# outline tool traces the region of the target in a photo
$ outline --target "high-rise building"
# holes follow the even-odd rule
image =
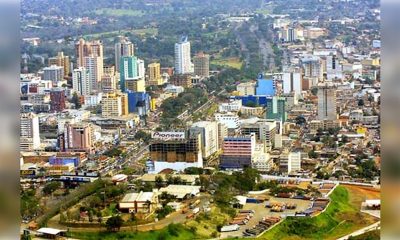
[[[293,92],[297,95],[300,95],[303,89],[302,83],[303,84],[302,74],[299,68],[296,69],[292,69],[283,73],[283,92],[284,94],[288,94]]]
[[[74,70],[72,74],[73,86],[73,90],[81,95],[86,96],[91,94],[93,90],[92,88],[92,84],[90,80],[90,76],[89,72],[86,68],[82,67],[79,68]]]
[[[57,56],[49,58],[48,61],[48,66],[56,65],[57,66],[63,67],[64,71],[64,76],[68,76],[70,73],[70,61],[69,56],[65,56],[63,52],[58,52]]]
[[[119,94],[115,93],[105,93],[107,94],[103,94],[101,103],[102,111],[102,116],[105,117],[112,117],[123,116],[128,114],[128,98],[126,93]]]
[[[223,153],[220,157],[220,168],[225,169],[241,169],[245,167],[251,167],[253,155],[254,155],[256,144],[256,138],[254,133],[250,135],[243,135],[239,136],[225,137],[222,149]]]
[[[170,83],[176,86],[181,86],[185,88],[191,88],[192,86],[192,76],[189,74],[175,74],[171,77],[170,82]]]
[[[138,66],[137,57],[133,56],[128,56],[124,57],[121,57],[120,68],[120,88],[122,92],[126,92],[126,82],[127,80],[138,79]]]
[[[242,121],[240,126],[242,135],[249,135],[254,132],[257,141],[265,142],[266,146],[271,148],[274,146],[275,142],[275,137],[277,125],[275,121],[273,121],[265,119],[254,118],[250,118]]]
[[[187,36],[183,36],[178,43],[175,43],[175,72],[176,74],[180,74],[193,73],[193,65],[191,61],[191,48],[190,43],[187,39]]]
[[[160,69],[160,63],[152,63],[148,65],[148,84],[151,85],[160,85],[164,84],[163,79],[161,76]]]
[[[43,68],[43,79],[52,81],[53,85],[55,85],[59,82],[63,80],[64,76],[64,68],[60,66],[55,65],[51,65],[51,66]]]
[[[194,70],[194,74],[203,77],[209,77],[209,55],[202,52],[200,52],[193,58]]]
[[[92,55],[84,57],[84,66],[89,72],[89,77],[91,85],[92,91],[98,90],[101,80],[102,75],[103,77],[103,58],[97,56]]]
[[[94,130],[92,124],[88,123],[76,123],[74,124],[66,123],[64,127],[64,147],[65,151],[82,152],[92,153],[94,149]]]
[[[85,57],[91,56],[94,57],[99,57],[101,60],[101,69],[103,66],[103,46],[101,41],[86,41],[82,38],[76,43],[75,48],[76,55],[77,61],[77,67],[87,67],[85,64]]]
[[[310,56],[306,56],[301,59],[301,63],[303,67],[304,71],[304,77],[308,79],[311,79],[311,82],[312,86],[316,85],[323,80],[323,67],[321,59],[317,56],[309,55]]]
[[[66,101],[65,93],[64,89],[52,89],[50,92],[50,111],[55,112],[59,112],[63,111],[66,107],[65,101]]]
[[[100,88],[102,92],[106,93],[113,92],[117,90],[118,77],[115,72],[115,67],[113,66],[109,67],[104,67],[103,74],[102,78],[101,76],[101,81]]]
[[[285,153],[281,154],[279,164],[279,168],[281,172],[288,174],[296,172],[301,170],[301,152],[288,152],[290,153]]]
[[[149,146],[150,160],[146,163],[148,171],[152,173],[157,173],[168,168],[177,171],[181,171],[189,167],[196,167],[203,168],[203,160],[201,148],[201,135],[198,133],[192,133],[187,136],[187,133],[183,132],[154,132],[152,135],[153,138]]]
[[[130,56],[134,56],[134,44],[124,37],[121,37],[119,41],[115,45],[115,63],[116,71],[120,72],[120,63],[121,57]]]
[[[39,148],[40,146],[39,120],[36,114],[32,113],[23,113],[20,117],[20,150],[23,151],[32,151]]]
[[[144,92],[135,92],[127,90],[128,100],[128,109],[129,113],[135,113],[139,115],[139,116],[143,116],[147,114],[150,109],[150,96],[148,93]]]
[[[204,158],[208,158],[210,156],[214,153],[218,151],[219,147],[218,140],[218,126],[217,122],[204,121],[193,123],[190,129],[190,133],[200,133],[201,137],[202,150],[202,154]]]
[[[326,58],[326,66],[327,80],[331,81],[332,80],[336,78],[340,79],[343,77],[342,66],[339,61],[339,60],[336,55],[328,55]]]
[[[286,122],[287,117],[286,106],[286,99],[283,97],[274,96],[274,97],[266,99],[266,119],[273,119],[279,121],[283,122],[282,123]]]
[[[137,65],[138,69],[137,71],[138,77],[143,78],[141,79],[145,79],[145,76],[146,72],[144,60],[140,59],[137,59]]]
[[[318,98],[318,119],[321,120],[337,120],[337,114],[336,93],[336,88],[328,84],[318,85],[318,90],[317,94]]]

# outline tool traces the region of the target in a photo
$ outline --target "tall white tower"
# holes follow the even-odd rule
[[[183,36],[179,42],[175,44],[175,73],[180,74],[193,73],[193,64],[191,61],[191,50],[190,43],[187,39],[187,36]]]

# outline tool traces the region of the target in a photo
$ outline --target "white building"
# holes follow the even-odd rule
[[[145,65],[144,60],[141,59],[137,59],[137,64],[138,72],[137,70],[138,76],[138,77],[144,80],[145,78],[145,74],[146,70],[145,69]]]
[[[240,100],[234,100],[227,103],[221,103],[219,106],[219,112],[223,113],[228,112],[236,112],[240,111],[240,110],[242,106],[242,101]]]
[[[298,68],[296,72],[296,70],[285,72],[283,74],[283,90],[284,94],[288,94],[292,92],[293,92],[297,95],[301,95],[302,89],[302,74],[300,70]]]
[[[239,116],[233,113],[216,113],[215,116],[215,120],[219,123],[225,124],[228,129],[237,129],[239,126]]]
[[[290,152],[288,156],[288,173],[296,172],[301,170],[301,152]]]
[[[20,117],[20,150],[23,151],[31,151],[39,148],[40,146],[39,120],[36,114],[32,113],[23,113]]]
[[[90,75],[89,71],[85,68],[84,67],[80,67],[80,68],[74,70],[72,74],[73,84],[73,90],[81,95],[85,96],[91,94],[93,90],[92,88],[92,84],[90,81]]]
[[[187,37],[182,37],[180,41],[181,42],[175,43],[175,73],[180,74],[192,73],[194,69],[193,70],[193,65],[191,61],[191,48],[190,43],[187,39]]]
[[[219,147],[218,138],[218,126],[217,122],[205,121],[200,121],[202,122],[197,122],[192,125],[189,132],[193,132],[200,133],[201,137],[202,148],[202,154],[204,158],[207,158],[214,153],[218,151]]]
[[[342,79],[343,77],[342,65],[340,63],[336,55],[330,55],[326,57],[326,66],[327,80],[330,81],[331,81],[336,78],[338,79]]]
[[[89,72],[89,77],[92,90],[93,91],[98,89],[98,83],[101,82],[101,78],[103,74],[103,58],[98,56],[95,56],[91,55],[93,56],[84,57],[84,66]]]
[[[53,84],[57,84],[59,82],[63,80],[64,74],[64,68],[60,66],[52,65],[51,66],[43,68],[43,80],[48,80],[52,81]]]

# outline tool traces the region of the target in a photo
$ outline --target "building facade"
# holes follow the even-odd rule
[[[193,65],[191,61],[191,47],[190,43],[187,39],[187,37],[183,36],[178,43],[175,43],[175,73],[178,74],[182,74],[193,73]]]
[[[209,55],[202,52],[200,52],[193,58],[194,70],[194,74],[199,76],[208,78],[209,76]]]

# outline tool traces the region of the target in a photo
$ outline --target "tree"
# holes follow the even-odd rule
[[[47,195],[49,195],[61,187],[61,183],[56,181],[55,182],[51,182],[46,184],[43,189],[43,193]]]
[[[71,101],[75,106],[76,109],[80,109],[81,107],[81,105],[79,97],[76,91],[75,93],[74,91]]]
[[[155,177],[155,184],[156,188],[160,188],[164,186],[164,182],[163,184],[164,181],[162,177],[163,176],[159,176],[159,175]]]
[[[359,99],[358,102],[358,106],[364,106],[364,100],[363,99]]]
[[[117,216],[113,216],[109,218],[106,222],[106,226],[108,231],[119,231],[121,227],[123,224],[123,220],[118,214]]]

